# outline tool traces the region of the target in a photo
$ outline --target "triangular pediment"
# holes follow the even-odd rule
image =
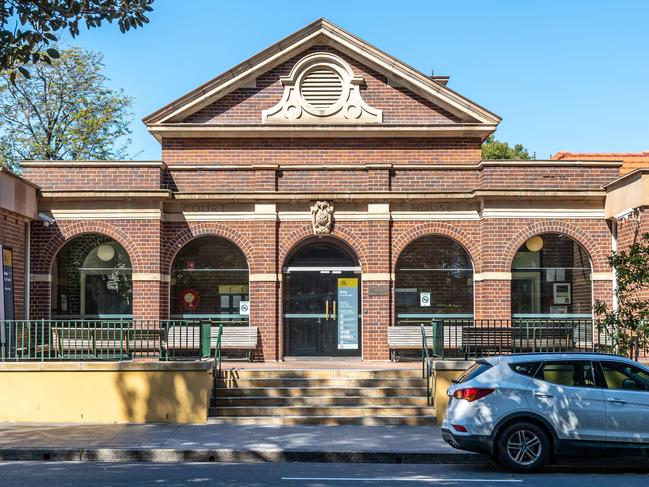
[[[224,125],[238,112],[253,113],[254,119],[237,119],[237,124],[284,125],[354,125],[363,124],[376,127],[387,125],[465,125],[471,129],[494,129],[500,120],[498,116],[447,88],[444,84],[412,68],[343,30],[324,19],[320,19],[150,115],[143,120],[155,135],[157,128],[184,125]],[[391,106],[403,110],[410,107],[417,116],[407,115],[400,119],[382,108],[387,97]],[[371,88],[380,83],[386,86],[378,96]],[[217,117],[226,112],[228,117]],[[266,89],[260,97],[261,87]]]

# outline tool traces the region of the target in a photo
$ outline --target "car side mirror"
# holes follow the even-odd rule
[[[622,388],[626,390],[635,390],[639,389],[638,384],[634,381],[630,379],[627,379],[623,381]]]

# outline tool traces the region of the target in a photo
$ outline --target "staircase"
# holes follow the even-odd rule
[[[209,424],[272,425],[434,425],[435,421],[433,408],[427,405],[426,394],[426,383],[418,369],[389,369],[385,370],[357,369],[300,369],[296,370],[278,369],[234,369],[222,371],[222,377],[216,381],[210,409]]]

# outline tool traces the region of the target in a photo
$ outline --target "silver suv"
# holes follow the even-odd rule
[[[442,429],[443,438],[455,448],[487,454],[506,467],[521,472],[537,470],[554,456],[568,456],[580,454],[610,455],[614,454],[649,455],[649,368],[638,363],[615,355],[572,353],[543,353],[505,356],[480,359],[448,388],[449,403]]]

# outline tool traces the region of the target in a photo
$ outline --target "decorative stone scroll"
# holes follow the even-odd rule
[[[318,201],[311,207],[311,211],[313,218],[313,227],[315,235],[324,235],[329,234],[332,232],[335,219],[334,218],[334,209],[333,205],[326,201]]]
[[[365,82],[362,77],[354,75],[350,66],[339,57],[330,53],[315,53],[306,56],[295,65],[288,76],[279,78],[285,89],[281,101],[275,106],[262,112],[262,123],[321,124],[374,124],[382,122],[382,110],[371,107],[361,98],[360,86]]]

